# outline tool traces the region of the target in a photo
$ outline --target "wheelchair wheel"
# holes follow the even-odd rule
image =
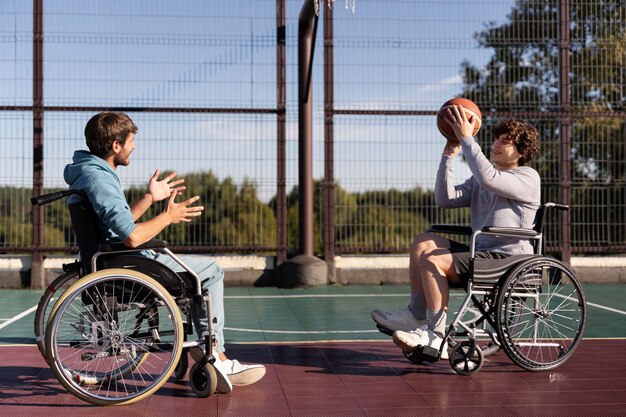
[[[217,376],[216,371],[213,365],[209,363],[205,363],[202,367],[201,362],[196,362],[192,367],[190,371],[190,383],[192,391],[200,398],[205,398],[213,394],[217,387]]]
[[[68,288],[52,309],[46,329],[46,349],[49,363],[56,377],[68,391],[82,400],[98,405],[115,405],[130,404],[147,397],[160,388],[173,372],[181,356],[184,335],[179,307],[168,292],[156,281],[139,272],[122,269],[107,269],[90,274]]]
[[[58,299],[79,277],[78,271],[69,271],[56,278],[45,290],[41,297],[36,310],[34,321],[34,330],[35,338],[38,349],[45,360],[47,361],[47,357],[45,347],[45,327],[48,321],[52,308]]]
[[[456,344],[452,349],[450,353],[449,360],[452,368],[457,374],[466,376],[478,372],[481,368],[484,362],[484,356],[480,347],[473,341],[463,341]]]
[[[512,269],[502,284],[496,304],[496,327],[502,347],[513,362],[522,368],[533,371],[549,370],[559,366],[569,359],[582,339],[586,318],[586,303],[582,288],[574,273],[564,264],[554,259],[543,257],[524,262]]]

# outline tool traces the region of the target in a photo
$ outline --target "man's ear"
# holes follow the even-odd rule
[[[112,145],[111,146],[111,150],[114,154],[118,154],[121,150],[122,149],[122,145],[117,141],[113,141]]]

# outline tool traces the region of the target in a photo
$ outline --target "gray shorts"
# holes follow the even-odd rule
[[[469,246],[449,239],[450,247],[450,251],[452,255],[455,270],[463,286],[467,285],[468,279],[469,265],[470,253]],[[489,251],[475,251],[475,258],[487,259],[502,259],[507,257],[510,255]],[[482,262],[482,265],[488,265],[488,260],[487,263]]]

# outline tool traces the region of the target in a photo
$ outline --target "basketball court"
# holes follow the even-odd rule
[[[174,378],[152,396],[128,407],[97,407],[81,401],[66,392],[56,380],[34,344],[32,322],[41,291],[19,290],[1,290],[0,297],[3,301],[0,316],[0,415],[5,416],[103,416],[351,416],[540,416],[624,415],[626,408],[626,328],[626,285],[586,285],[588,316],[585,338],[570,361],[553,371],[529,372],[514,365],[502,351],[487,357],[481,371],[469,377],[455,375],[447,361],[421,366],[410,363],[388,337],[376,331],[368,312],[375,308],[388,309],[401,307],[407,302],[408,286],[328,286],[295,290],[271,288],[226,288],[227,349],[230,356],[244,362],[263,363],[268,373],[259,383],[245,387],[236,387],[232,393],[201,399],[194,396],[186,381],[176,382]],[[464,296],[463,292],[452,292],[451,311],[456,308]]]

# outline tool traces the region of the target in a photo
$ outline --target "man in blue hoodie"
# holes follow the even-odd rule
[[[135,146],[134,138],[138,128],[126,114],[119,112],[103,112],[91,117],[85,128],[86,144],[90,151],[78,150],[74,152],[73,163],[65,166],[64,179],[71,189],[79,189],[85,192],[98,218],[98,228],[101,242],[117,243],[121,242],[130,247],[138,247],[156,236],[169,225],[189,221],[202,214],[203,206],[193,205],[199,201],[199,195],[180,202],[175,201],[185,188],[182,179],[176,179],[176,172],[159,181],[159,169],[155,171],[149,182],[149,191],[131,206],[126,200],[120,180],[116,172],[117,166],[127,166]],[[224,273],[215,261],[205,258],[182,256],[182,261],[198,274],[202,282],[203,293],[211,293],[213,315],[217,320],[215,330],[218,343],[215,364],[218,371],[218,391],[224,393],[232,391],[232,385],[246,385],[256,382],[265,375],[264,365],[244,365],[225,356],[223,329],[224,325],[223,284]],[[194,322],[200,337],[207,330],[206,311],[202,308],[193,310]],[[141,252],[145,256],[150,256],[176,272],[183,271],[181,267],[168,256],[149,252]],[[167,199],[166,208],[155,217],[144,221],[138,221],[152,204]]]

